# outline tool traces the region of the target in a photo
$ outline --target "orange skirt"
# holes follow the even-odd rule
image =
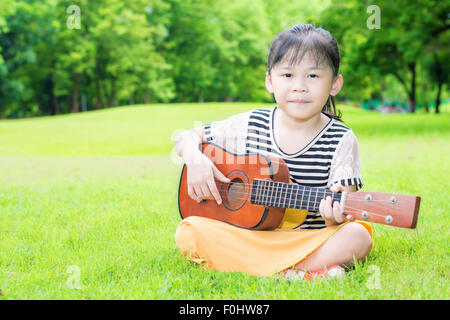
[[[268,231],[250,230],[236,227],[227,223],[203,217],[191,216],[181,221],[176,230],[175,239],[177,245],[185,257],[194,262],[201,264],[205,264],[208,269],[230,272],[243,272],[257,276],[270,276],[287,268],[292,267],[304,259],[321,245],[346,223],[317,230],[304,230],[284,229],[280,228]],[[363,225],[372,237],[372,228],[366,223],[357,221]]]

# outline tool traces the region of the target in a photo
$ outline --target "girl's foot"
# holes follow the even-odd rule
[[[305,274],[305,278],[310,281],[311,281],[317,278],[320,278],[328,280],[331,279],[343,278],[345,275],[345,269],[338,265],[336,265],[320,270],[316,271],[308,272]]]
[[[277,279],[281,279],[290,281],[297,280],[306,280],[304,279],[305,275],[305,272],[295,269],[287,269],[285,270],[280,272],[276,274],[275,278]]]
[[[345,269],[337,265],[335,265],[328,268],[316,271],[303,272],[303,271],[295,269],[287,269],[278,273],[276,276],[276,279],[282,279],[290,281],[295,280],[306,280],[311,281],[317,278],[328,280],[331,279],[341,278],[345,276]]]

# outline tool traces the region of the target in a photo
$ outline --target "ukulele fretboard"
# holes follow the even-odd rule
[[[327,188],[312,187],[269,180],[261,179],[254,179],[253,181],[251,197],[251,203],[266,206],[299,209],[304,209],[310,211],[319,211],[319,207],[320,201],[328,196],[332,196],[332,202],[341,200],[341,194],[332,192]]]

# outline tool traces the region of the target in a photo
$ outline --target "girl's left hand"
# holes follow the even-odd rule
[[[340,207],[340,203],[335,200],[332,206],[332,200],[329,195],[326,199],[322,199],[319,206],[319,212],[324,219],[327,226],[332,225],[340,224],[346,221],[353,221],[355,218],[350,215],[345,216],[341,211]],[[334,193],[336,193],[344,190],[344,187],[340,185],[334,185],[329,189]]]

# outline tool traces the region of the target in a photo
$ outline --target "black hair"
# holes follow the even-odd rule
[[[310,24],[297,24],[289,29],[282,32],[277,35],[270,46],[267,66],[269,75],[271,74],[271,70],[280,62],[287,58],[289,65],[294,65],[301,62],[306,53],[310,53],[315,59],[317,65],[326,64],[331,67],[334,80],[338,74],[340,62],[340,55],[338,45],[336,40],[328,31]],[[341,113],[337,113],[335,103],[334,97],[330,95],[322,109],[322,113],[342,122]]]

